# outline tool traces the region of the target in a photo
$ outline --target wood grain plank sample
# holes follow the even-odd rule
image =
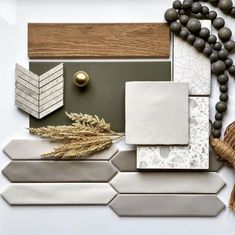
[[[97,58],[135,58],[139,57],[146,58],[164,58],[169,57],[170,49],[170,36],[168,24],[163,23],[126,23],[92,24],[48,23],[30,23],[28,26],[28,55],[30,59],[43,58],[86,58],[90,57]]]
[[[64,106],[60,109],[44,118],[39,120],[33,117],[30,117],[30,127],[35,127],[51,125],[70,125],[71,121],[65,116],[65,111],[69,112],[84,113],[96,115],[104,119],[111,124],[112,130],[117,131],[124,132],[125,126],[125,83],[128,81],[171,81],[171,61],[125,62],[96,62],[64,62]],[[30,62],[30,71],[31,71],[37,74],[43,74],[58,64],[59,63],[37,62]],[[87,86],[80,88],[74,84],[73,77],[77,71],[84,71],[89,75],[90,80]]]

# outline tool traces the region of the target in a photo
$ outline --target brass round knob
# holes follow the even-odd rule
[[[74,75],[73,79],[75,84],[77,85],[75,86],[82,87],[83,87],[87,85],[89,81],[89,76],[86,72],[82,71],[77,71]]]

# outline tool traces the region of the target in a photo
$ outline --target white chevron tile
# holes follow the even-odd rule
[[[16,69],[15,97],[16,101],[15,102],[16,106],[20,108],[31,115],[39,119],[49,114],[62,106],[63,106],[63,90],[64,86],[63,67],[63,63],[61,63],[40,76],[37,75],[17,64],[16,65]]]

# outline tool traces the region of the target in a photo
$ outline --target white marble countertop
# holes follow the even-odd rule
[[[159,22],[164,21],[163,16],[165,10],[171,6],[172,0],[58,0],[42,0],[38,1],[26,0],[0,0],[0,69],[1,73],[0,100],[1,113],[0,116],[0,146],[1,150],[12,138],[33,138],[25,131],[28,124],[28,116],[16,109],[14,102],[14,69],[16,61],[23,66],[28,67],[27,48],[27,23],[30,22],[107,22]],[[222,234],[230,235],[234,234],[235,213],[232,213],[227,207],[218,217],[212,218],[121,218],[114,214],[112,210],[107,207],[97,207],[93,206],[85,207],[74,206],[50,207],[10,207],[4,200],[0,199],[0,235],[73,235],[77,234],[94,235],[101,235],[110,234],[114,235],[135,233],[136,234],[143,234],[186,235],[211,234],[215,235]],[[227,183],[227,186],[219,193],[219,197],[227,204],[232,186],[235,182],[235,171],[224,167],[219,173]],[[235,81],[231,79],[229,85],[230,100],[228,108],[228,112],[224,121],[226,126],[230,123],[235,120]],[[211,110],[211,117],[214,116],[214,105],[218,96],[218,89],[215,80],[212,81]],[[2,169],[10,160],[0,151],[0,168]],[[224,16],[228,25],[235,33],[235,19]],[[0,174],[0,191],[9,184],[6,178]],[[123,143],[119,143],[119,148],[127,148]],[[219,15],[223,15],[219,10]]]

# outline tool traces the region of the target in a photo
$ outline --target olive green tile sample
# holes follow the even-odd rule
[[[54,149],[52,148],[58,147],[59,143],[53,142],[51,142],[47,140],[39,140],[19,139],[13,139],[4,147],[3,151],[10,159],[15,160],[44,160],[42,159],[49,160],[53,160],[53,158],[43,158],[41,155],[45,153],[50,152]],[[112,158],[118,151],[119,150],[113,144],[111,147],[107,149],[93,154],[84,158],[79,157],[81,158],[71,159],[74,160],[108,160]],[[68,161],[67,158],[66,161]]]
[[[2,196],[10,205],[107,205],[117,194],[113,188],[109,184],[105,183],[26,183],[12,183],[3,191]]]
[[[193,217],[204,216],[213,217],[219,214],[223,210],[225,206],[223,202],[215,195],[204,195],[182,194],[160,194],[128,194],[120,194],[110,203],[110,207],[114,210],[114,212],[120,216],[166,216],[189,217]]]
[[[50,182],[108,182],[117,172],[113,166],[107,161],[61,161],[55,160],[57,161],[13,161],[8,164],[2,171],[2,172],[10,181],[15,183],[20,182],[20,183],[33,182],[41,182],[45,183]]]
[[[123,132],[125,128],[125,82],[130,81],[171,81],[171,61],[157,61],[155,62],[64,62],[64,106],[60,109],[40,120],[30,116],[30,127],[36,127],[50,125],[70,124],[71,123],[64,113],[65,111],[70,112],[84,113],[91,114],[95,114],[103,118],[108,122],[110,122],[113,130]],[[30,71],[31,71],[37,74],[42,74],[59,63],[35,62],[30,62]],[[83,88],[80,88],[75,85],[73,81],[73,74],[78,71],[84,71],[89,75],[90,80],[87,86]]]

